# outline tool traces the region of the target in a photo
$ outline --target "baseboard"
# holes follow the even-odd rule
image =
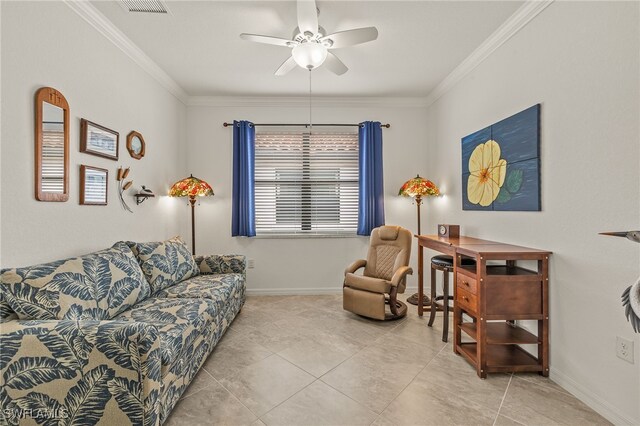
[[[275,296],[298,295],[334,295],[341,294],[342,290],[342,287],[325,287],[321,288],[277,288],[255,289],[247,288],[246,293],[251,296]]]
[[[246,291],[247,295],[254,296],[275,296],[298,295],[337,295],[342,293],[342,286],[338,287],[303,288],[277,288],[257,289],[247,288]],[[417,288],[413,288],[407,287],[405,293],[406,297],[408,297],[412,294],[417,292]]]
[[[550,371],[550,379],[568,391],[606,419],[616,425],[636,425],[640,424],[640,419],[632,419],[620,414],[618,409],[609,403],[582,386],[573,379],[564,373],[552,367]]]

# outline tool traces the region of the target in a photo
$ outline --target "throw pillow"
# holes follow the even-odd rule
[[[136,257],[145,276],[151,287],[151,293],[154,294],[166,288],[199,274],[199,269],[188,247],[180,237],[175,237],[163,242],[151,242],[143,243],[127,242]]]

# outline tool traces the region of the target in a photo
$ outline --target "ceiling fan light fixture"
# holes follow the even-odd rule
[[[327,48],[322,44],[314,42],[308,42],[306,43],[302,43],[296,46],[292,50],[292,55],[295,61],[300,67],[311,70],[323,64],[328,54]]]

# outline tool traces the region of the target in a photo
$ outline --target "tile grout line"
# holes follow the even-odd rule
[[[208,371],[204,370],[210,377],[224,389],[235,399],[245,408],[258,419],[261,418],[255,413],[248,407],[232,392],[228,389],[210,373]]]
[[[366,345],[359,350],[354,353],[329,370],[319,377],[320,380],[326,375],[330,373],[341,365],[349,360],[355,356],[369,347],[374,345],[375,342],[370,344]],[[330,385],[322,380],[323,382],[324,383],[330,386]]]
[[[509,389],[511,382],[513,379],[514,374],[512,373],[511,372],[510,378],[502,398],[501,401],[499,408],[498,408],[496,416],[494,420],[493,426],[495,426],[500,415],[500,412],[504,403],[504,401],[506,398],[507,393]]]
[[[276,354],[267,348],[255,342],[251,342],[253,343],[263,347],[266,351],[271,352],[265,357],[250,363],[246,365],[234,372],[226,376],[219,377],[221,378],[219,379],[223,379],[227,377],[230,377],[243,370],[270,357],[271,356]],[[210,372],[203,365],[202,369],[206,371],[210,375],[217,381],[217,378]],[[210,354],[213,355],[213,352]]]
[[[292,395],[276,405],[260,416],[257,416],[259,420],[263,422],[262,417],[263,416],[269,413],[274,410],[281,405],[288,401],[296,395],[313,384],[314,383],[320,379],[314,377],[313,375],[314,379],[313,381],[296,392]],[[288,362],[290,361],[284,360]]]
[[[302,391],[318,381],[322,383],[346,397],[363,408],[375,414],[372,410],[365,406],[361,403],[355,400],[329,384],[320,379],[321,377],[327,374],[333,370],[330,370],[323,374],[322,376],[318,377],[300,367],[294,363],[281,356],[277,353],[274,353],[286,362],[303,371],[313,377],[314,379],[313,381],[292,395],[263,414],[264,415],[270,412],[286,402]],[[358,351],[340,363],[341,364],[352,357],[360,351]],[[257,418],[263,421],[261,416]]]
[[[519,425],[525,426],[525,424],[510,417],[503,414],[500,414],[500,416],[510,420],[515,423]]]
[[[398,397],[409,386],[414,382],[415,378],[419,376],[431,363],[448,345],[449,344],[445,344],[425,365],[411,380],[389,403],[385,405],[378,417],[374,422],[379,418],[381,417],[384,412]]]
[[[350,356],[338,364],[318,378],[318,380],[355,402],[366,409],[376,414],[374,411],[365,406],[360,402],[327,383],[322,378],[361,352],[368,348],[378,344],[377,341],[384,336],[380,336],[376,341],[372,342]],[[445,344],[433,357],[414,377],[407,386],[430,364],[433,359],[442,352],[447,345]],[[409,320],[404,319],[398,322],[398,324],[389,330],[388,330],[382,335],[390,333],[401,325],[404,322]],[[377,417],[373,420],[372,424],[380,417],[382,413],[397,397],[397,396],[388,404],[385,407]],[[395,337],[411,343],[417,343],[407,339],[406,339],[401,336],[397,336]],[[398,395],[407,388],[405,386]]]
[[[366,349],[375,345],[377,340],[367,345],[366,345],[332,368],[316,379],[346,397],[365,409],[375,414],[376,418],[371,422],[371,424],[377,420],[380,415],[366,406],[362,403],[356,400],[350,396],[344,393],[340,390],[332,386],[321,378],[330,373],[341,365],[349,360],[358,354]],[[394,327],[382,334],[387,334],[399,327],[402,322],[398,322],[398,324]],[[420,370],[419,374],[423,370]]]
[[[375,415],[376,415],[376,420],[379,415],[369,408],[362,403],[356,400],[350,396],[337,389],[319,378],[317,380],[349,399],[364,409],[367,410]]]
[[[277,356],[286,362],[310,375],[314,380],[292,395],[263,414],[264,415],[270,412],[296,395],[317,381],[319,381],[340,393],[364,408],[375,414],[376,413],[370,410],[359,402],[341,392],[322,380],[321,377],[325,375],[366,348],[373,345],[374,343],[365,346],[348,357],[330,370],[324,373],[322,376],[318,377],[300,367],[294,363],[284,358],[276,352],[272,352],[269,356],[263,359],[263,360],[269,357],[275,355]],[[221,383],[209,372],[205,369],[208,374],[235,398],[238,399],[236,395],[228,389]],[[245,406],[245,407],[262,422],[262,418]],[[269,322],[276,327],[281,328],[275,324],[275,321]],[[389,330],[385,334],[398,327],[399,324]],[[234,330],[238,335],[243,333]],[[261,361],[261,360],[249,365],[251,365]],[[271,350],[267,348],[266,349],[271,352]],[[243,369],[248,367],[246,365]],[[240,400],[239,402],[244,406]],[[254,342],[252,342],[258,344],[260,343]]]

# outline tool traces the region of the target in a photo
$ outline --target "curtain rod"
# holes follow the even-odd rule
[[[254,126],[271,127],[303,127],[307,128],[311,126],[308,124],[282,124],[264,123],[262,124],[254,124]],[[316,126],[320,127],[324,126],[333,127],[359,127],[361,124],[312,124],[311,127],[315,127]],[[223,125],[224,127],[228,127],[233,125],[233,123],[224,122]],[[381,127],[390,128],[390,124],[381,124]]]

